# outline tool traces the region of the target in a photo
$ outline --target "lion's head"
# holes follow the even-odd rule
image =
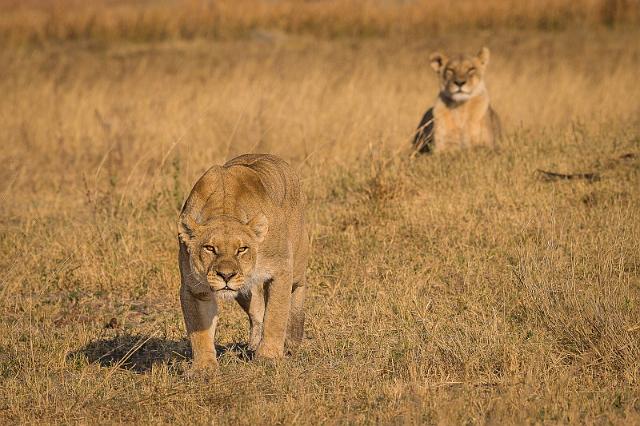
[[[476,95],[481,93],[484,89],[484,73],[488,64],[490,53],[488,47],[483,47],[476,56],[461,55],[450,58],[439,52],[433,53],[430,57],[430,62],[431,66],[438,74],[440,82],[440,87],[442,95],[451,100],[457,102],[464,102]]]
[[[260,245],[268,230],[268,221],[264,215],[258,214],[246,224],[237,219],[226,216],[218,216],[202,224],[198,224],[193,220],[187,217],[182,219],[179,224],[179,238],[186,245],[192,270],[196,277],[199,284],[207,283],[216,296],[227,299],[236,297],[249,277],[253,274]]]

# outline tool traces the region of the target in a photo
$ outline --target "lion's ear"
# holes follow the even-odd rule
[[[435,52],[430,55],[429,59],[431,67],[437,72],[439,73],[440,71],[447,61],[447,57],[443,54],[440,52]]]
[[[262,242],[264,239],[268,231],[268,226],[269,226],[267,218],[262,214],[257,214],[254,218],[250,220],[248,224],[247,224],[250,228],[255,234],[257,238],[258,242]]]
[[[178,236],[181,241],[186,244],[189,245],[191,241],[194,237],[196,232],[197,224],[190,216],[186,216],[180,218],[178,225]]]
[[[489,62],[490,56],[490,52],[488,48],[484,47],[478,52],[477,56],[478,60],[479,60],[483,67],[486,67]]]

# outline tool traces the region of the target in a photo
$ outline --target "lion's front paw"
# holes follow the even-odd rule
[[[291,339],[286,341],[285,342],[285,348],[284,352],[289,356],[295,354],[298,350],[302,343],[298,340]]]
[[[255,353],[258,349],[260,345],[262,338],[261,340],[261,335],[257,334],[255,334],[250,337],[247,348],[248,348],[248,350]]]
[[[255,353],[257,352],[259,345],[259,341],[258,343],[250,342],[249,342],[247,346],[248,351]]]
[[[268,359],[276,359],[284,357],[284,351],[282,347],[277,347],[268,345],[260,344],[255,354],[257,358]]]
[[[207,357],[194,360],[188,374],[191,377],[195,377],[206,376],[217,371],[218,367],[218,363],[215,357]]]

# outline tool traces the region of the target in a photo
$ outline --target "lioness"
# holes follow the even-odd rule
[[[305,227],[304,211],[305,201],[297,174],[283,159],[270,155],[247,154],[237,157],[223,165],[210,168],[195,184],[180,214],[178,229],[181,282],[180,297],[184,317],[193,352],[193,366],[196,370],[217,365],[214,338],[218,315],[217,299],[236,299],[248,315],[250,323],[249,349],[254,350],[257,357],[278,358],[283,356],[285,343],[288,349],[295,349],[302,342],[304,322],[305,272],[308,254],[308,240]]]
[[[435,105],[425,113],[418,127],[413,142],[415,153],[435,152],[481,145],[493,147],[501,132],[499,118],[491,107],[484,79],[484,74],[489,61],[490,51],[484,46],[476,56],[460,55],[450,58],[438,51],[430,56],[430,64],[439,76],[440,90]]]

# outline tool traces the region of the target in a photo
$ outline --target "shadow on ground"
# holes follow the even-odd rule
[[[121,335],[108,339],[100,339],[90,342],[79,350],[69,353],[68,358],[84,357],[91,363],[96,363],[103,367],[115,367],[138,373],[145,373],[151,370],[154,364],[166,364],[171,368],[182,369],[177,366],[185,362],[191,362],[192,354],[188,339],[175,340],[141,335]],[[217,357],[228,353],[233,354],[244,361],[252,359],[252,354],[247,348],[246,344],[235,343],[223,346],[216,346]]]

